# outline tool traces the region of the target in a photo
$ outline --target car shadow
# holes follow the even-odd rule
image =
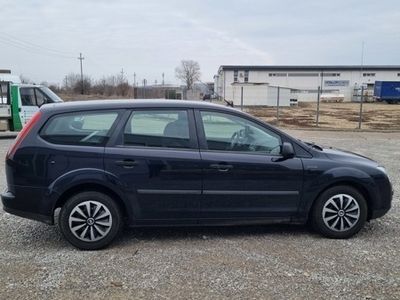
[[[203,240],[219,238],[230,238],[230,239],[261,236],[265,237],[272,236],[285,236],[289,235],[293,236],[298,235],[314,235],[313,231],[304,225],[275,224],[273,225],[254,225],[232,226],[202,226],[180,227],[153,227],[131,228],[125,228],[120,238],[121,241],[125,243],[133,239],[143,241],[166,240],[203,239]]]
[[[272,224],[268,225],[225,226],[160,227],[124,228],[121,234],[112,244],[108,249],[133,245],[139,242],[174,242],[185,241],[189,242],[193,241],[225,239],[229,240],[255,238],[278,239],[286,240],[289,236],[293,242],[293,239],[313,239],[318,240],[324,238],[305,225],[277,224]],[[3,241],[3,245],[10,250],[14,251],[21,248],[34,250],[35,249],[60,250],[68,248],[69,244],[63,237],[58,226],[49,226],[35,221],[25,220],[20,224],[13,220],[7,221],[9,228],[14,228],[17,224],[19,235],[8,235]],[[384,222],[374,221],[366,224],[365,228],[356,236],[362,239],[375,239],[381,233],[387,233],[388,229]],[[73,245],[69,247],[73,250]],[[13,225],[14,222],[18,223]]]

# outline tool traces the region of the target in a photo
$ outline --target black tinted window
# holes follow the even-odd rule
[[[110,130],[117,117],[118,113],[116,112],[81,112],[77,113],[69,113],[55,116],[49,120],[39,135],[47,141],[58,144],[79,145],[104,145],[108,139]]]
[[[159,147],[184,148],[189,148],[190,144],[188,115],[186,110],[176,111],[154,111],[151,110],[147,111],[137,111],[133,112],[124,130],[124,144],[134,146]]]

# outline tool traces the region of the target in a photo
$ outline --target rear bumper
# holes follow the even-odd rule
[[[43,222],[50,225],[53,225],[54,223],[52,216],[50,216],[39,214],[34,212],[24,211],[17,207],[15,207],[18,202],[14,194],[8,191],[6,191],[1,194],[1,198],[3,206],[3,210],[8,213],[25,218],[38,221]]]

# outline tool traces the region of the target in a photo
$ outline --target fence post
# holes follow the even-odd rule
[[[319,127],[319,121],[320,105],[320,100],[321,88],[322,87],[318,86],[317,99],[317,108],[316,123],[316,127]]]
[[[362,123],[362,118],[363,108],[364,92],[364,85],[363,87],[362,85],[361,90],[360,106],[359,119],[358,129],[361,129]]]
[[[241,86],[241,111],[243,111],[243,86]]]
[[[276,113],[277,125],[279,125],[280,118],[279,113],[280,97],[280,88],[278,85],[277,90],[277,111]]]

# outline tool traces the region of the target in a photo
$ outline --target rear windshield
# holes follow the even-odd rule
[[[51,143],[70,145],[81,145],[100,146],[105,145],[109,137],[110,130],[118,116],[118,112],[78,112],[74,113],[70,113],[57,115],[53,117],[46,123],[45,127],[41,130],[40,135],[43,139]]]

